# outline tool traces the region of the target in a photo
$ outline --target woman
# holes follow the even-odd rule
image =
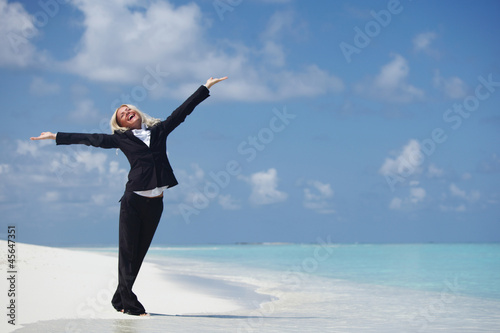
[[[38,137],[32,137],[31,140],[54,139],[57,145],[80,144],[103,148],[120,148],[128,159],[131,168],[129,173],[124,195],[121,200],[119,223],[119,241],[118,286],[112,300],[112,305],[116,310],[130,315],[147,316],[146,311],[133,292],[132,288],[157,227],[163,210],[163,190],[178,184],[166,154],[166,138],[193,111],[196,106],[209,96],[209,89],[215,84],[228,78],[222,78],[211,78],[194,93],[165,120],[161,121],[150,117],[131,105],[123,105],[118,108],[113,115],[110,122],[113,134],[56,133],[44,132]]]

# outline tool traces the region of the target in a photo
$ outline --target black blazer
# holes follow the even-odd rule
[[[82,144],[102,148],[119,148],[126,156],[130,164],[130,170],[125,191],[138,191],[149,190],[159,187],[167,186],[171,187],[178,184],[166,154],[166,140],[168,135],[193,111],[195,107],[209,96],[209,91],[206,87],[202,85],[180,106],[165,120],[150,128],[151,134],[150,147],[134,135],[131,130],[122,133],[106,134],[66,133],[58,132],[56,138],[56,145]]]

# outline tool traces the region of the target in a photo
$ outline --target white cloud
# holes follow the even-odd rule
[[[80,124],[94,124],[99,123],[102,119],[107,124],[109,117],[102,118],[104,117],[95,106],[93,101],[90,99],[81,99],[75,103],[75,109],[68,114],[68,118],[72,121],[76,122]]]
[[[427,171],[427,176],[430,178],[434,178],[442,177],[444,174],[444,170],[438,167],[434,164],[430,164]]]
[[[394,197],[391,201],[389,205],[389,209],[394,210],[408,210],[416,208],[419,203],[423,202],[427,195],[426,190],[422,187],[418,187],[420,182],[416,181],[412,181],[410,184],[409,192],[407,196],[402,198],[400,197]]]
[[[289,18],[284,14],[272,18],[261,46],[249,48],[237,41],[223,40],[211,40],[209,32],[210,27],[199,7],[194,2],[176,7],[168,1],[142,2],[138,0],[130,0],[124,5],[122,0],[99,1],[95,0],[80,0],[74,3],[83,14],[84,18],[82,23],[84,31],[78,47],[78,55],[61,65],[65,70],[94,80],[116,83],[137,83],[140,87],[147,88],[149,94],[153,97],[173,96],[182,98],[191,93],[195,86],[205,82],[208,77],[226,75],[230,77],[229,83],[218,86],[218,98],[224,98],[250,101],[267,100],[274,100],[299,96],[311,97],[330,92],[337,92],[343,89],[343,84],[340,79],[313,64],[304,64],[303,69],[291,70],[286,67],[285,53],[280,45],[270,37],[295,27],[293,17]],[[133,5],[140,6],[141,10],[130,10]]]
[[[109,166],[109,173],[113,175],[124,175],[126,176],[128,172],[126,169],[120,168],[120,166],[118,162],[116,161],[110,161]]]
[[[22,155],[30,155],[34,157],[35,157],[39,156],[39,151],[45,146],[51,145],[54,143],[50,141],[52,140],[33,141],[27,140],[17,140],[17,146],[16,153]]]
[[[276,40],[280,39],[284,35],[290,35],[298,39],[303,39],[307,32],[307,28],[305,22],[298,19],[293,11],[278,11],[270,18],[267,27],[262,34],[261,38],[265,40]]]
[[[422,33],[417,35],[413,40],[413,44],[415,52],[416,51],[429,51],[432,41],[437,38],[437,34],[433,32],[425,32],[427,33]]]
[[[30,199],[33,205],[29,211],[23,212],[30,216],[39,210],[49,214],[56,220],[67,222],[67,218],[75,213],[75,209],[85,213],[99,214],[94,208],[97,202],[93,196],[100,195],[109,198],[99,204],[115,209],[123,189],[126,179],[126,172],[117,165],[112,168],[110,163],[106,162],[105,156],[100,154],[82,154],[79,159],[77,155],[80,149],[88,149],[84,146],[64,147],[55,147],[54,142],[50,140],[36,141],[20,140],[4,144],[4,155],[10,162],[8,169],[8,175],[2,175],[0,200],[7,200],[11,202],[23,202]],[[110,168],[114,170],[114,173],[109,172]],[[102,213],[102,217],[108,213]],[[67,205],[61,203],[72,203]]]
[[[107,167],[107,155],[100,152],[81,151],[75,154],[75,158],[76,162],[83,164],[84,167],[87,172],[92,171],[95,169],[101,174],[106,173]]]
[[[241,206],[238,202],[238,201],[231,197],[233,196],[229,195],[231,194],[225,195],[220,194],[218,198],[218,202],[221,207],[226,210],[237,210],[241,208]]]
[[[310,181],[306,184],[310,187],[304,188],[304,201],[303,203],[305,208],[313,210],[321,214],[328,214],[335,213],[335,210],[332,209],[329,200],[334,194],[330,184],[325,184],[318,181]]]
[[[249,199],[251,203],[258,205],[264,205],[276,203],[286,201],[288,194],[277,189],[278,183],[277,171],[273,167],[271,169],[253,174],[249,178],[245,179],[252,186],[252,191]]]
[[[44,55],[37,52],[30,39],[36,37],[39,33],[33,22],[32,16],[28,13],[20,3],[16,2],[7,3],[7,0],[0,0],[0,36],[3,36],[0,39],[0,66],[10,66],[25,67],[34,64],[35,60],[35,55],[41,59]]]
[[[378,75],[373,78],[368,78],[363,82],[355,86],[356,91],[360,94],[379,100],[390,103],[408,103],[413,101],[422,99],[424,96],[424,92],[410,84],[407,81],[409,75],[410,69],[405,58],[398,54],[394,54],[392,61],[382,67]]]
[[[56,202],[60,200],[61,196],[59,192],[55,191],[47,191],[49,192],[45,192],[39,199],[41,201],[47,203],[52,202]]]
[[[472,191],[468,193],[464,190],[460,189],[456,184],[452,183],[449,188],[450,192],[452,196],[460,198],[470,202],[474,202],[480,199],[480,193],[477,191]]]
[[[438,70],[436,70],[433,80],[434,87],[438,89],[443,91],[446,96],[453,99],[460,99],[465,97],[467,93],[466,92],[467,87],[463,81],[459,78],[455,76],[448,78],[443,78]]]
[[[198,7],[193,3],[176,8],[168,2],[155,1],[142,11],[132,11],[129,6],[140,5],[140,1],[129,1],[125,4],[118,0],[107,1],[87,0],[82,0],[75,3],[77,7],[84,15],[83,26],[85,30],[79,45],[79,52],[75,57],[65,64],[67,70],[95,80],[115,82],[132,82],[147,74],[145,67],[148,65],[154,68],[164,56],[163,64],[171,63],[167,70],[183,72],[187,74],[193,72],[185,67],[192,56],[200,56],[200,50],[192,49],[201,35],[201,13]],[[187,61],[181,61],[183,57]]]
[[[451,184],[449,190],[450,188],[450,192],[453,196],[462,197],[460,198],[465,198],[466,196],[466,192],[462,190],[459,189],[455,184]]]
[[[410,201],[415,204],[423,201],[426,196],[426,190],[420,187],[412,187],[414,188],[410,188]]]
[[[94,205],[101,206],[108,204],[109,203],[111,198],[110,197],[108,194],[101,193],[91,194],[91,199]]]
[[[378,172],[385,176],[398,175],[403,177],[407,177],[412,175],[421,173],[422,171],[421,165],[424,157],[421,148],[420,144],[416,139],[411,139],[406,146],[403,147],[403,148],[396,158],[386,158],[385,161]]]
[[[165,195],[169,198],[165,201],[171,204],[175,202],[184,204],[190,207],[196,207],[196,209],[203,209],[211,205],[213,200],[222,195],[222,194],[215,195],[224,189],[216,185],[212,179],[206,179],[206,173],[197,163],[192,163],[189,170],[181,169],[176,169],[175,172],[176,177],[179,181],[179,185],[174,190],[165,192]],[[218,203],[222,205],[227,204],[226,208],[230,206],[228,205],[235,202],[229,200],[225,201]]]
[[[191,167],[192,171],[189,172],[185,170],[180,169],[176,171],[176,175],[179,179],[183,179],[181,183],[186,185],[188,187],[193,187],[191,188],[199,187],[203,184],[205,176],[205,171],[197,164],[192,162]]]
[[[449,199],[447,195],[443,196],[446,202],[439,205],[439,209],[444,212],[465,212],[469,206],[480,199],[481,195],[479,191],[473,190],[468,192],[460,188],[452,182],[449,186],[449,194],[452,196]]]
[[[400,210],[402,208],[403,200],[401,198],[397,197],[396,197],[392,199],[389,205],[389,208],[392,210]]]
[[[286,58],[285,53],[282,46],[273,41],[265,41],[264,46],[260,52],[260,54],[264,59],[265,63],[271,66],[277,67],[281,67],[285,66],[286,62]]]
[[[123,185],[124,170],[116,167],[112,166],[113,161],[108,162],[108,153],[99,151],[92,147],[88,147],[81,145],[74,145],[63,148],[58,148],[54,151],[40,153],[37,157],[43,164],[44,168],[48,168],[45,172],[46,176],[69,184],[71,182],[75,184],[81,185],[80,182],[86,185],[91,185],[113,184],[113,187],[119,187]],[[59,153],[57,150],[63,150]]]

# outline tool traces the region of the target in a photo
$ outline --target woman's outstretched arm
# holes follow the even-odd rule
[[[81,133],[67,133],[59,132],[55,134],[50,132],[42,132],[40,136],[36,137],[31,137],[30,140],[40,140],[51,139],[56,140],[57,145],[83,144],[88,146],[92,146],[96,147],[109,149],[110,148],[119,148],[119,140],[115,134],[103,134],[95,133],[97,134]]]
[[[34,140],[42,140],[49,139],[56,140],[56,137],[57,133],[46,132],[42,132],[40,136],[36,137],[32,137],[29,139]]]
[[[172,131],[183,122],[188,115],[193,111],[195,107],[208,97],[209,97],[209,89],[215,84],[219,82],[227,79],[227,77],[219,78],[214,78],[212,77],[207,80],[205,84],[200,86],[197,91],[196,91],[188,98],[176,109],[168,116],[166,120],[162,121],[161,123],[164,129],[168,134]]]

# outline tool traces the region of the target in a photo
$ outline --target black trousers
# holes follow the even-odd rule
[[[128,313],[133,314],[140,314],[145,313],[145,309],[131,289],[133,286],[156,230],[163,210],[163,197],[149,198],[141,196],[132,192],[125,192],[121,200],[119,224],[119,249],[118,272],[118,286],[112,300],[112,304],[117,311],[124,310]]]

